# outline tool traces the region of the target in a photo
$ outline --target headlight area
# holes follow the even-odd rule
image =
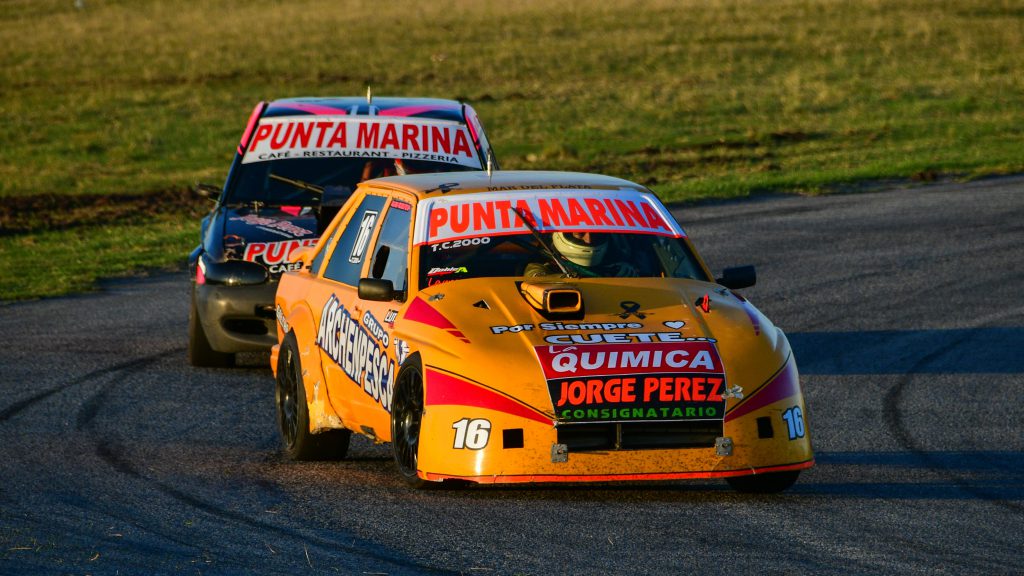
[[[229,260],[221,262],[215,262],[208,258],[205,253],[198,257],[196,276],[196,284],[200,285],[204,284],[234,286],[257,285],[266,283],[269,278],[268,270],[262,264],[241,260]]]

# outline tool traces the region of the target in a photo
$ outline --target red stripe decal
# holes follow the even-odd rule
[[[447,479],[455,479],[466,480],[482,484],[501,483],[533,483],[643,481],[722,478],[787,471],[807,469],[814,465],[814,459],[799,463],[751,469],[716,471],[693,471],[658,473],[571,475],[542,474],[532,475],[459,476],[426,472],[421,474],[424,479],[432,481],[439,481]]]
[[[799,379],[795,363],[791,356],[782,370],[774,376],[770,382],[754,392],[725,415],[725,421],[730,421],[741,417],[784,398],[800,394]]]
[[[743,300],[743,308],[747,315],[753,327],[755,335],[761,335],[761,326],[759,321],[758,316],[751,304],[745,300]]]
[[[427,367],[425,371],[426,385],[425,405],[451,405],[479,407],[497,411],[532,420],[548,425],[554,424],[550,418],[530,408],[496,392],[486,388]]]
[[[439,312],[428,304],[421,298],[417,297],[410,305],[405,314],[404,319],[414,321],[445,330],[458,331],[452,323]]]

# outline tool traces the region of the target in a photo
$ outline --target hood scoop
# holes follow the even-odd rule
[[[583,317],[583,307],[582,294],[577,287],[569,284],[556,282],[522,282],[519,287],[524,299],[533,307],[544,315],[552,317]]]

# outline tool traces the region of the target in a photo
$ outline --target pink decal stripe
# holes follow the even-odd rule
[[[406,106],[380,110],[379,115],[386,116],[407,117],[434,111],[455,111],[460,110],[458,106],[422,105]]]
[[[284,110],[293,110],[315,115],[347,115],[347,110],[340,108],[313,103],[293,102],[287,103],[277,103],[271,106],[268,112],[278,112]]]
[[[263,111],[264,107],[266,107],[266,102],[261,101],[256,105],[251,114],[246,127],[239,144],[237,151],[240,154],[244,154],[246,148],[249,144],[257,123]]]
[[[425,405],[449,405],[479,407],[505,413],[539,422],[548,425],[554,425],[553,421],[541,413],[497,392],[428,367],[425,372],[426,384]]]
[[[731,421],[778,401],[792,396],[800,394],[799,378],[794,359],[790,356],[783,368],[763,386],[753,392],[726,414],[725,421]]]

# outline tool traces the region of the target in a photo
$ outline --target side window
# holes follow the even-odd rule
[[[357,285],[369,242],[378,220],[382,208],[386,200],[384,196],[367,195],[363,200],[349,221],[337,240],[337,245],[326,266],[323,277],[353,286]]]
[[[408,248],[411,217],[411,204],[394,199],[385,217],[377,243],[373,250],[373,258],[370,273],[372,278],[391,280],[396,290],[405,291],[407,282]]]

